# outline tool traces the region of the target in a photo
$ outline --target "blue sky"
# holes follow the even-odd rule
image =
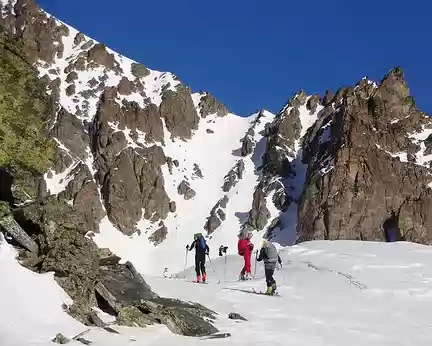
[[[262,107],[277,112],[288,98],[303,87],[308,93],[323,93],[328,88],[335,90],[344,85],[351,85],[364,76],[379,80],[393,67],[399,65],[403,67],[411,90],[421,109],[432,114],[431,84],[432,70],[431,23],[432,2],[425,0],[366,0],[360,1],[324,0],[295,1],[283,0],[220,0],[216,1],[176,0],[151,1],[145,0],[72,0],[38,0],[39,4],[50,13],[117,51],[154,69],[173,72],[196,91],[203,90],[210,91],[233,111],[244,116]]]

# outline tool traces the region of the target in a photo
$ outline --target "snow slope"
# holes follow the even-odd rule
[[[206,340],[206,345],[262,345],[270,343],[276,345],[302,345],[319,346],[323,345],[342,346],[348,343],[353,346],[376,345],[429,345],[432,337],[432,325],[429,318],[432,305],[432,248],[410,243],[383,243],[344,241],[329,242],[317,241],[279,250],[283,261],[283,269],[275,272],[280,297],[269,297],[228,290],[232,288],[264,290],[265,286],[262,265],[258,263],[255,280],[242,283],[236,281],[242,262],[240,256],[228,256],[226,266],[223,258],[212,260],[217,274],[213,273],[211,265],[207,264],[210,281],[208,285],[193,284],[181,279],[146,278],[156,292],[162,295],[177,297],[181,299],[200,302],[219,313],[216,324],[219,331],[232,333],[230,338],[217,340]],[[61,303],[68,298],[53,280],[51,275],[39,275],[22,268],[14,258],[15,253],[7,243],[0,241],[0,338],[2,346],[25,345],[29,346],[52,345],[50,341],[59,331],[69,338],[87,329],[61,311]],[[199,338],[184,337],[172,334],[165,326],[153,326],[143,329],[113,326],[121,334],[112,334],[98,328],[93,328],[83,336],[95,346],[158,345],[201,345],[203,341]],[[237,323],[227,318],[229,312],[238,312],[249,321]],[[193,267],[178,275],[186,275],[187,279],[193,278]],[[81,345],[75,341],[69,345]]]
[[[49,345],[50,341],[57,333],[62,331],[66,334],[75,335],[81,332],[85,328],[62,310],[62,303],[71,303],[71,299],[54,280],[52,272],[42,275],[31,272],[20,265],[15,259],[16,253],[14,249],[6,243],[2,233],[0,231],[0,345],[5,346],[38,345]]]
[[[254,189],[258,183],[260,175],[255,169],[261,165],[261,157],[265,150],[266,140],[260,133],[264,128],[265,124],[273,120],[274,114],[265,111],[260,123],[256,125],[254,139],[257,144],[254,154],[243,158],[236,154],[241,147],[240,140],[257,117],[258,113],[246,118],[230,114],[221,118],[211,114],[205,120],[207,126],[201,125],[190,141],[171,140],[169,134],[165,132],[165,154],[179,160],[179,168],[174,167],[171,175],[166,164],[163,168],[166,190],[170,199],[175,201],[177,206],[176,213],[169,215],[165,223],[168,229],[167,239],[155,248],[149,241],[145,231],[150,235],[154,225],[144,219],[138,224],[145,234],[126,237],[112,226],[106,217],[102,222],[101,228],[103,231],[94,238],[100,247],[108,247],[124,259],[130,260],[143,273],[161,275],[166,267],[171,273],[183,269],[185,256],[185,246],[193,241],[193,234],[199,232],[205,233],[203,227],[211,209],[226,194],[229,200],[226,210],[226,219],[207,241],[210,248],[212,257],[217,256],[219,245],[229,246],[229,253],[237,253],[237,234],[251,206]],[[245,166],[243,177],[228,193],[224,193],[221,188],[224,182],[224,177],[239,159],[243,159]],[[177,192],[177,185],[186,178],[197,194],[193,199],[185,200]],[[194,172],[194,164],[198,165],[204,175],[201,179]],[[207,134],[207,128],[213,129],[214,134]],[[258,234],[254,239],[260,239]]]

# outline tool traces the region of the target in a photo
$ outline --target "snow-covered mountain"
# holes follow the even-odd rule
[[[2,0],[1,25],[12,35],[20,39],[29,60],[37,70],[56,109],[50,120],[50,135],[57,143],[58,151],[54,164],[44,175],[43,190],[67,201],[83,215],[88,233],[100,247],[108,247],[123,258],[130,260],[144,273],[159,274],[166,268],[173,272],[182,269],[186,244],[190,243],[195,232],[206,233],[214,258],[220,245],[229,246],[228,253],[236,253],[237,232],[245,228],[255,231],[257,243],[263,234],[283,245],[291,245],[297,241],[317,239],[348,239],[381,240],[385,238],[382,225],[393,209],[397,213],[401,238],[428,244],[432,235],[428,211],[430,198],[431,124],[429,118],[417,109],[400,69],[394,69],[379,84],[364,78],[353,88],[341,88],[335,95],[328,91],[324,97],[299,92],[275,115],[263,110],[246,117],[233,114],[209,93],[195,93],[171,73],[152,70],[117,53],[43,11],[33,0]],[[33,200],[26,197],[21,203]]]
[[[46,345],[58,331],[74,337],[88,324],[93,345],[149,344],[196,343],[202,339],[181,337],[213,334],[215,328],[232,333],[233,344],[286,343],[287,338],[294,344],[343,344],[350,335],[359,344],[426,344],[431,335],[424,317],[430,309],[430,274],[427,267],[432,239],[432,120],[417,108],[400,67],[392,69],[379,83],[363,78],[353,87],[345,87],[322,96],[300,90],[275,114],[262,109],[248,116],[236,115],[208,92],[196,93],[172,73],[156,71],[123,56],[43,11],[33,0],[0,0],[0,149],[0,339],[8,345]],[[249,283],[234,283],[242,266],[237,250],[237,234],[250,229],[257,249],[263,236],[279,245],[285,267],[276,274],[282,298],[254,296],[222,289],[237,286],[258,288],[264,284],[262,268],[254,264],[258,276]],[[193,260],[184,249],[198,231],[205,234],[210,248],[209,285],[191,285],[178,277],[193,277]],[[233,309],[250,319],[239,325],[223,317]],[[218,259],[219,245],[228,246],[228,256]],[[166,267],[178,280],[160,279]],[[199,304],[185,303],[192,299],[212,308],[218,316]],[[379,244],[386,240],[403,240],[407,243]],[[186,301],[174,301],[157,294],[179,297]],[[107,327],[114,321],[119,334]],[[136,326],[153,326],[137,330]]]

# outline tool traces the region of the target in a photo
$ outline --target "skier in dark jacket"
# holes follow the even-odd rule
[[[194,240],[190,246],[188,244],[186,247],[187,250],[190,251],[195,248],[195,269],[197,277],[197,282],[203,281],[204,283],[207,280],[205,264],[205,256],[209,254],[209,248],[205,241],[204,236],[200,233],[194,234]]]
[[[264,238],[263,244],[258,257],[256,261],[260,261],[264,260],[265,274],[266,278],[267,290],[265,294],[269,295],[273,295],[277,288],[275,279],[273,277],[274,272],[276,268],[276,261],[282,266],[282,262],[280,257],[277,252],[277,250],[274,245],[270,242]]]

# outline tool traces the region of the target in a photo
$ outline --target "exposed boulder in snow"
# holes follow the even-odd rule
[[[197,177],[201,179],[204,178],[202,171],[199,166],[198,164],[194,163],[193,168],[194,173]]]
[[[254,148],[254,144],[255,144],[250,135],[247,134],[242,140],[242,144],[241,153],[242,156],[246,156],[252,154]]]
[[[78,75],[76,71],[74,71],[70,72],[67,76],[65,81],[67,82],[65,83],[72,83],[76,80],[78,79]]]
[[[89,64],[92,68],[101,65],[107,68],[115,71],[120,73],[122,72],[121,68],[119,64],[116,60],[114,54],[108,52],[104,44],[98,43],[91,48],[87,53],[86,57]]]
[[[216,215],[211,215],[207,220],[206,225],[205,223],[204,228],[208,233],[209,234],[213,233],[221,224],[222,223],[220,218]]]
[[[163,323],[174,333],[187,336],[204,336],[212,334],[218,331],[210,322],[206,321],[203,317],[214,318],[214,312],[206,309],[198,304],[185,303],[177,300],[163,298],[159,298],[151,301],[144,301],[138,302],[131,306],[126,307],[119,310],[119,315],[117,319],[120,325],[125,325],[131,327],[136,326],[145,327],[149,325]]]
[[[150,73],[150,72],[144,65],[136,63],[132,63],[131,70],[131,72],[135,77],[140,79],[145,77],[149,75]]]
[[[210,334],[219,331],[210,323],[203,318],[209,318],[214,319],[214,313],[199,304],[187,303],[177,300],[162,298],[155,294],[129,261],[125,264],[118,264],[111,266],[101,268],[101,277],[100,281],[96,286],[96,290],[100,296],[104,301],[105,309],[116,315],[117,322],[121,325],[145,327],[154,324],[164,324],[174,333],[190,336],[201,336]]]
[[[159,228],[149,237],[149,241],[154,242],[152,243],[156,246],[163,242],[166,238],[168,233],[168,229],[167,228],[162,221],[161,223],[160,221]]]
[[[132,82],[127,78],[123,76],[118,85],[118,90],[119,94],[124,95],[129,95],[132,93],[134,86]]]
[[[221,226],[222,222],[226,220],[226,215],[224,211],[223,211],[227,206],[229,199],[227,195],[226,195],[218,201],[215,205],[210,212],[210,216],[208,217],[204,226],[204,228],[208,233],[209,234],[213,233],[217,228]]]
[[[239,320],[246,321],[248,320],[239,314],[237,313],[230,313],[228,316],[228,318],[234,320]]]
[[[184,180],[178,185],[177,190],[178,194],[183,196],[185,200],[188,200],[194,197],[195,197],[196,193],[190,186],[189,182],[188,182],[185,180]]]
[[[239,160],[236,164],[228,173],[224,178],[224,183],[222,187],[222,191],[226,192],[230,191],[232,187],[234,187],[237,183],[239,179],[242,179],[245,168],[244,162],[243,160]]]
[[[61,333],[57,333],[55,337],[52,340],[53,343],[62,344],[66,344],[70,342],[70,340],[62,334]]]

